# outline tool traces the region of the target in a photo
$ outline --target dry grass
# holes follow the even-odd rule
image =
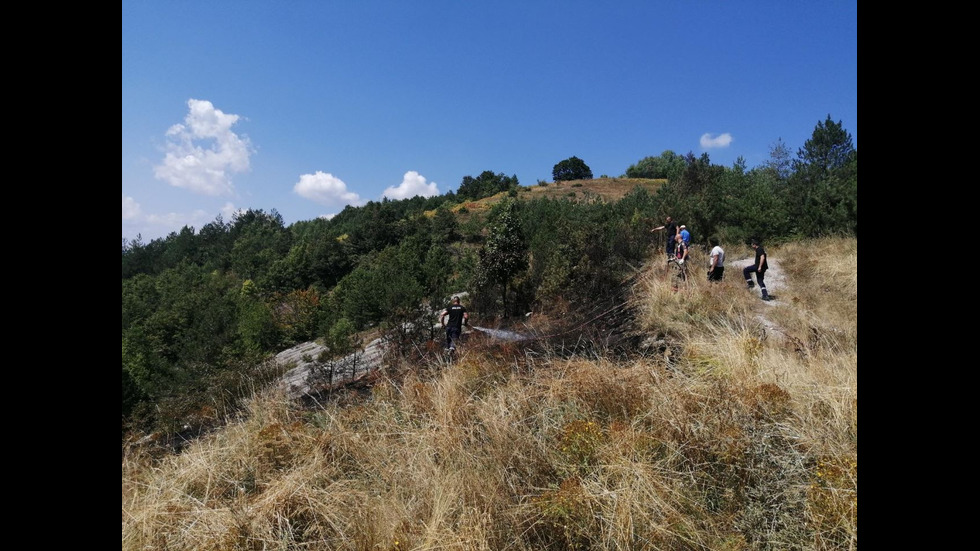
[[[543,185],[537,184],[519,186],[518,197],[525,199],[538,199],[542,198],[559,199],[566,199],[578,201],[589,200],[601,200],[607,202],[616,202],[637,187],[641,187],[653,194],[665,183],[666,179],[618,178],[598,178],[590,180],[554,182],[548,182]],[[454,207],[453,211],[458,213],[463,209],[472,214],[484,213],[509,196],[507,192],[502,192],[476,201],[467,201]],[[433,216],[436,211],[428,211],[427,216]]]
[[[823,240],[771,248],[770,255],[784,261],[787,283],[777,304],[766,304],[744,291],[737,277],[709,287],[699,271],[676,291],[660,265],[652,266],[635,287],[639,326],[653,338],[668,342],[667,353],[622,361],[532,356],[518,360],[470,349],[454,366],[432,366],[374,385],[369,398],[344,400],[305,410],[273,393],[256,394],[247,417],[173,455],[157,457],[133,448],[123,456],[122,549],[498,550],[581,549],[649,550],[854,549],[857,544],[857,389],[856,240]]]

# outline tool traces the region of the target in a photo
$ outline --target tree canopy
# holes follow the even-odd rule
[[[573,156],[554,165],[552,174],[554,182],[575,180],[592,179],[593,175],[591,170],[582,159]]]
[[[516,175],[508,177],[501,173],[496,174],[488,170],[483,172],[476,178],[469,176],[464,177],[456,194],[460,199],[477,200],[494,195],[502,191],[508,191],[516,188],[520,185]]]

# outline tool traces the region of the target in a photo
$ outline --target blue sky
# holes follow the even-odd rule
[[[750,168],[764,163],[779,139],[794,155],[828,114],[857,140],[857,1],[703,0],[585,2],[580,0],[469,2],[458,0],[256,1],[122,0],[122,238],[149,241],[191,225],[196,231],[219,216],[226,222],[243,209],[277,210],[286,224],[337,214],[347,205],[456,191],[464,177],[488,171],[517,177],[523,186],[551,180],[553,165],[572,156],[582,158],[596,176],[619,176],[642,158],[666,152],[708,154],[713,164],[730,166],[741,156]]]

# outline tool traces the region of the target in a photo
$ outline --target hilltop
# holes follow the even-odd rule
[[[517,197],[526,200],[542,198],[557,199],[565,199],[580,201],[596,198],[610,202],[617,201],[638,187],[645,189],[654,194],[667,180],[663,179],[627,178],[605,178],[552,182],[540,182],[535,185],[523,185],[518,188]],[[466,211],[475,212],[485,212],[495,205],[510,196],[507,192],[501,192],[492,196],[474,201],[465,201],[453,208],[454,212]]]

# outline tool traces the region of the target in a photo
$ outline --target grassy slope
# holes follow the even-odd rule
[[[550,183],[543,185],[521,186],[518,193],[518,197],[524,199],[533,199],[542,198],[583,200],[593,197],[598,197],[604,200],[612,202],[620,199],[638,186],[646,188],[652,195],[666,180],[659,179],[611,178],[597,178],[599,179]],[[493,205],[501,201],[509,195],[505,191],[477,201],[471,201],[460,204],[455,208],[456,212],[463,208],[472,213],[479,213],[488,211]]]
[[[637,331],[647,336],[648,347],[626,358],[570,358],[540,347],[531,353],[512,343],[470,348],[457,365],[401,366],[364,395],[350,394],[308,410],[270,391],[255,395],[248,416],[174,455],[143,448],[127,449],[122,464],[122,549],[732,549],[846,549],[857,544],[857,239],[830,239],[782,245],[768,251],[780,264],[786,283],[776,303],[761,303],[734,272],[714,287],[695,276],[677,290],[659,262],[652,262],[637,281],[631,299]]]

